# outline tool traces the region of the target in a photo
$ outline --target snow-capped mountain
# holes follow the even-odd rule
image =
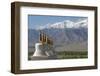
[[[52,24],[48,24],[44,26],[39,27],[38,29],[42,29],[43,32],[51,37],[52,37],[52,38],[54,42],[55,49],[58,51],[64,51],[62,50],[70,51],[68,50],[72,51],[75,50],[79,51],[82,50],[80,51],[85,50],[85,51],[87,50],[88,40],[87,42],[88,38],[88,30],[87,25],[88,27],[88,22],[85,18],[85,20],[80,20],[76,22],[70,21],[71,20],[67,20],[60,22],[59,22]],[[28,42],[29,46],[34,46],[36,42],[40,41],[39,40],[39,30],[35,29],[28,29]]]
[[[47,29],[56,28],[60,29],[67,28],[81,28],[79,27],[87,28],[88,22],[88,20],[86,19],[82,20],[80,20],[76,22],[70,21],[71,20],[66,20],[61,22],[57,22],[53,24],[49,24],[42,26],[41,26],[37,29]]]
[[[75,27],[79,28],[77,27],[82,27],[87,28],[88,26],[88,20],[86,18],[85,20],[81,20],[76,22],[75,25]]]

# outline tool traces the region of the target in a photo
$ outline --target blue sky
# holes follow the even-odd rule
[[[74,21],[74,22],[79,20],[82,19],[86,19],[88,17],[84,17],[70,16],[55,16],[41,15],[28,15],[28,28],[31,29],[38,28],[39,26],[43,26],[49,23],[50,24],[57,23],[55,22],[60,22],[65,20],[69,20]]]

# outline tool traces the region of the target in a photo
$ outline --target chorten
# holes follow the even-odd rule
[[[57,58],[56,53],[54,50],[53,41],[48,35],[41,31],[40,30],[39,37],[39,42],[37,43],[35,43],[35,51],[32,57],[31,58],[32,60],[36,60],[47,59],[56,59]]]

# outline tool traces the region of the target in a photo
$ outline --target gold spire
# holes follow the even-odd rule
[[[39,37],[39,41],[42,42],[42,36],[40,32]]]
[[[54,45],[53,44],[53,43],[52,39],[42,32],[40,31],[39,37],[39,41],[44,44]]]
[[[48,37],[46,35],[46,43],[48,43]]]

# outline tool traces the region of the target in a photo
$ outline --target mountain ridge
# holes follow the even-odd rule
[[[65,50],[72,50],[70,51],[75,50],[79,51],[81,50],[85,50],[83,49],[87,50],[88,46],[87,48],[88,42],[87,43],[88,39],[88,26],[87,28],[88,24],[88,22],[85,18],[85,20],[81,20],[78,22],[71,22],[67,20],[67,21],[67,23],[66,22],[64,27],[63,25],[62,27],[63,24],[66,20],[58,23],[53,24],[55,25],[50,26],[50,24],[49,24],[43,28],[38,27],[40,28],[38,29],[28,29],[28,46],[30,47],[34,47],[35,45],[35,43],[39,42],[39,30],[42,30],[43,32],[51,37],[52,37],[54,44],[55,50],[59,51],[60,49],[62,52],[63,48]],[[53,28],[57,25],[61,27],[59,27]],[[69,29],[67,26],[70,26]],[[76,26],[77,24],[77,28]]]
[[[79,20],[81,21],[74,22],[70,20],[65,20],[60,22],[52,23],[54,24],[49,24],[49,23],[43,26],[38,27],[37,30],[49,29],[53,28],[57,28],[61,29],[66,28],[78,28],[82,27],[83,28],[87,28],[88,22],[88,20],[86,19],[82,20]]]

